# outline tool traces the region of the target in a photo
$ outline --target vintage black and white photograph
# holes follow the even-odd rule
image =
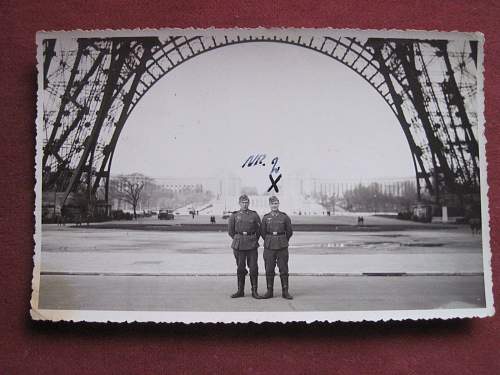
[[[45,32],[37,33],[38,65],[35,249],[31,316],[36,320],[71,321],[237,322],[342,321],[481,317],[493,315],[484,127],[483,66],[483,36],[478,33],[407,31],[365,31],[322,29],[257,29],[187,29]]]

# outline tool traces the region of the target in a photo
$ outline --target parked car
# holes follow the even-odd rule
[[[412,211],[412,221],[426,222],[430,222],[432,221],[433,211],[433,206],[429,204],[416,204],[411,207]]]
[[[134,215],[129,212],[126,212],[120,209],[118,210],[113,210],[111,213],[112,219],[115,220],[132,220]]]
[[[174,220],[174,217],[173,210],[169,209],[161,209],[160,211],[159,209],[158,218],[160,220]]]

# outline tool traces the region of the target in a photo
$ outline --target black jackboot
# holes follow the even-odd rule
[[[266,299],[273,298],[274,277],[274,276],[275,275],[266,275],[267,291],[265,295],[261,296],[262,299]]]
[[[294,298],[289,294],[288,289],[288,275],[280,275],[281,282],[282,286],[282,297],[290,300]]]
[[[238,288],[237,292],[231,295],[231,298],[237,298],[244,297],[245,276],[246,275],[237,275],[237,280]]]
[[[258,275],[251,275],[250,277],[251,285],[252,297],[256,299],[261,299],[261,295],[260,297],[257,291],[258,283]]]

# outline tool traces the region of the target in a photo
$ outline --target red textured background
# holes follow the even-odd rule
[[[271,372],[292,374],[307,373],[381,373],[500,374],[500,317],[459,321],[399,322],[355,324],[325,324],[203,325],[198,326],[140,324],[120,325],[31,323],[29,316],[33,241],[35,105],[36,95],[35,31],[42,30],[165,27],[234,27],[281,26],[379,29],[383,28],[476,31],[485,33],[485,80],[487,153],[494,282],[494,299],[499,300],[500,266],[499,245],[500,195],[500,131],[497,126],[499,121],[500,69],[499,5],[497,1],[448,0],[428,1],[269,1],[260,3],[253,1],[148,1],[22,1],[2,0],[0,6],[0,85],[0,331],[0,374],[133,373],[141,374],[222,373],[262,374]]]

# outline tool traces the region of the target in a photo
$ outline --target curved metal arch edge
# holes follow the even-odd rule
[[[207,52],[213,51],[217,49],[234,45],[250,43],[278,43],[300,47],[319,53],[336,61],[351,69],[372,87],[382,98],[387,104],[395,116],[403,131],[406,124],[402,124],[399,117],[396,109],[394,103],[388,100],[387,96],[389,92],[385,94],[379,88],[387,84],[383,78],[382,83],[377,87],[369,80],[378,74],[382,74],[379,66],[374,63],[375,59],[373,52],[368,49],[360,43],[354,38],[346,38],[353,44],[357,45],[360,51],[353,50],[349,44],[344,43],[341,38],[335,39],[323,37],[324,40],[329,40],[345,48],[346,52],[342,58],[335,56],[333,52],[329,53],[323,49],[324,43],[320,49],[314,46],[311,39],[310,43],[302,42],[300,35],[297,41],[286,38],[271,37],[251,38],[239,38],[231,40],[224,38],[225,42],[217,43],[213,39],[213,45],[205,47],[201,40],[202,36],[197,36],[178,43],[174,43],[174,47],[170,47],[174,41],[170,40],[166,43],[163,43],[156,51],[152,53],[152,57],[160,51],[163,51],[162,57],[168,57],[168,54],[174,51],[179,51],[179,48],[188,46],[191,52],[191,54],[182,58],[163,72],[136,97],[132,99],[132,103],[121,126],[115,129],[119,136],[129,117],[137,104],[155,84],[163,78],[175,68],[192,59]],[[377,72],[369,78],[361,74],[365,69],[359,71],[353,66],[361,57],[366,63],[366,67],[370,66]],[[418,176],[419,172],[415,159],[416,155],[412,148],[409,140],[407,139],[409,143],[409,149],[415,170],[415,176]],[[349,50],[358,55],[352,65],[342,59],[346,57]],[[109,175],[112,162],[117,142],[110,146],[110,156],[107,169]],[[203,49],[198,51],[194,51],[189,43],[199,39]],[[405,87],[397,76],[391,75],[402,88]],[[362,52],[366,52],[373,59],[368,59]],[[405,91],[410,101],[414,101],[410,94]],[[153,64],[160,65],[159,60],[154,59]],[[168,46],[168,51],[163,50]],[[125,87],[124,81],[121,87]]]

